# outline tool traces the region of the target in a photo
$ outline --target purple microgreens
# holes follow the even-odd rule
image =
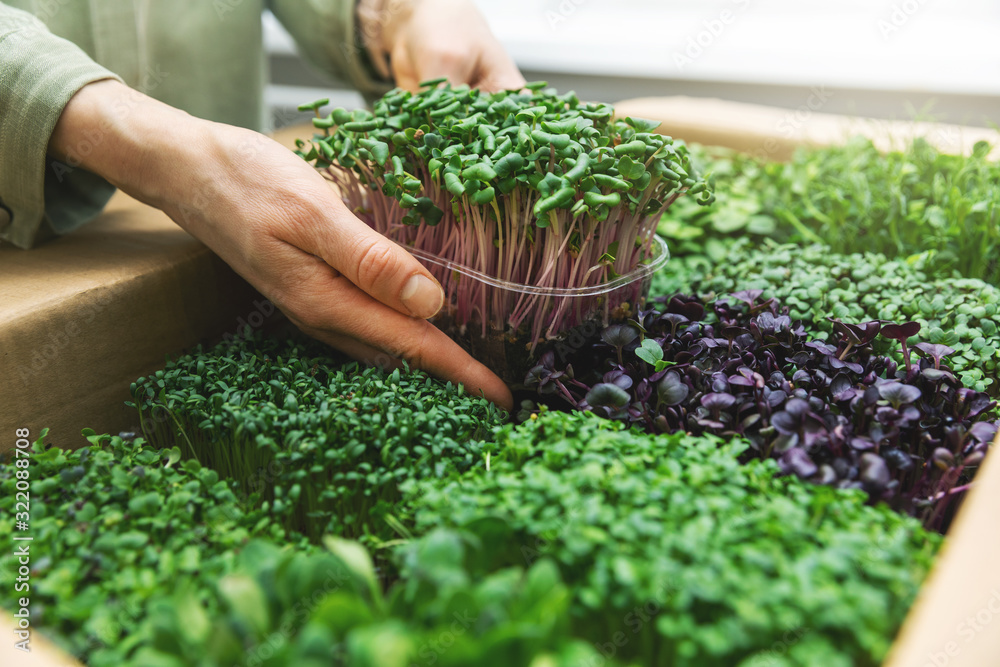
[[[768,309],[774,300],[769,299],[756,303],[763,293],[764,290],[756,289],[746,290],[733,293],[729,297],[746,304],[751,315],[753,315]]]
[[[861,324],[856,324],[846,323],[836,318],[828,317],[826,319],[833,323],[834,330],[842,339],[845,343],[844,349],[839,353],[837,358],[842,361],[844,360],[852,348],[856,345],[867,345],[876,337],[881,327],[880,321],[871,321]]]
[[[919,343],[913,347],[918,351],[922,352],[934,361],[934,369],[939,371],[942,358],[955,354],[955,349],[943,344]]]
[[[860,489],[900,510],[920,517],[929,528],[941,529],[948,524],[964,489],[984,456],[997,429],[994,403],[987,394],[964,387],[943,360],[949,350],[943,346],[918,346],[921,354],[906,373],[897,373],[897,362],[874,349],[877,333],[904,344],[920,330],[916,323],[881,325],[877,322],[838,325],[839,344],[814,339],[773,300],[758,310],[760,294],[750,291],[716,300],[709,312],[693,297],[679,296],[651,300],[655,307],[639,310],[627,325],[613,325],[586,340],[558,363],[547,353],[525,381],[549,407],[587,410],[655,432],[685,431],[693,434],[740,435],[751,444],[746,457],[775,457],[786,472],[835,487]],[[952,459],[932,458],[938,447],[951,453]]]
[[[688,396],[690,392],[690,388],[681,378],[680,374],[675,371],[668,371],[659,382],[657,386],[658,397],[662,404],[668,406],[675,406],[683,402]]]
[[[601,409],[608,416],[615,414],[629,404],[630,397],[627,391],[616,385],[609,383],[599,383],[589,390],[583,400],[593,409]]]
[[[634,327],[623,324],[612,324],[602,331],[601,335],[601,339],[616,350],[619,365],[623,364],[622,354],[622,350],[639,336],[639,332]]]
[[[900,341],[904,361],[908,374],[911,368],[911,361],[909,352],[906,343],[908,339],[914,336],[920,331],[921,325],[916,322],[911,321],[901,324],[888,324],[882,327],[881,331],[881,335],[890,339]]]
[[[688,318],[678,313],[665,313],[659,318],[662,320],[671,324],[671,335],[676,335],[677,327],[678,325],[689,322]]]
[[[891,473],[884,459],[880,456],[871,452],[866,452],[860,456],[859,478],[866,491],[873,497],[878,497],[889,486],[891,479]]]
[[[921,397],[921,392],[919,388],[911,385],[906,385],[895,381],[891,381],[878,385],[879,392],[882,398],[890,402],[894,408],[898,410],[902,405],[915,402]]]
[[[783,472],[793,474],[804,479],[809,479],[819,471],[818,467],[804,450],[798,447],[793,447],[784,451],[780,459],[780,466]]]

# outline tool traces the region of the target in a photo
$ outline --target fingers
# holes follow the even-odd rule
[[[501,379],[426,320],[412,318],[374,300],[334,270],[308,271],[308,277],[298,289],[285,289],[282,307],[297,326],[310,335],[364,361],[380,365],[392,365],[395,359],[405,359],[412,367],[421,369],[436,377],[464,385],[469,393],[483,396],[508,410],[513,408],[512,395]],[[302,261],[309,262],[309,255],[289,247]]]
[[[458,384],[462,384],[466,392],[475,396],[481,396],[510,412],[513,407],[513,400],[509,390],[504,383],[480,364],[469,357],[470,365],[461,369],[459,373],[470,379],[456,379],[453,372],[446,375],[434,364],[429,364],[425,361],[417,363],[412,361],[404,355],[411,368],[418,368],[436,377]],[[322,330],[307,330],[311,336],[347,354],[356,360],[385,369],[402,368],[400,358],[346,335]],[[428,323],[424,323],[453,345],[453,341]],[[456,358],[448,351],[448,359]],[[477,364],[485,373],[472,366]],[[424,354],[425,360],[434,355]],[[461,354],[466,354],[461,348],[457,348]]]
[[[445,77],[454,84],[472,84],[478,61],[476,52],[472,48],[464,49],[456,45],[439,45],[433,48],[428,48],[421,52],[415,61],[417,77],[420,81],[429,80]]]
[[[330,219],[312,220],[301,220],[286,233],[284,240],[296,247],[316,255],[342,274],[354,285],[371,297],[405,315],[425,319],[434,316],[443,305],[444,293],[440,285],[425,267],[401,247],[375,231],[348,211],[338,200],[330,205]]]
[[[484,50],[479,63],[476,80],[469,83],[473,86],[489,92],[505,90],[521,90],[527,82],[514,62],[500,44],[494,40]]]

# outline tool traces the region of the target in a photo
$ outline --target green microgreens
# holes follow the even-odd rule
[[[693,172],[685,145],[653,132],[660,123],[637,118],[615,120],[608,104],[582,102],[572,93],[560,95],[543,83],[529,84],[524,91],[491,92],[431,83],[418,94],[396,89],[375,103],[374,112],[337,109],[313,122],[326,133],[296,151],[336,183],[349,207],[380,232],[402,244],[428,252],[499,280],[541,287],[576,287],[594,285],[628,273],[650,257],[656,216],[684,193],[697,195],[698,204],[710,204],[715,197]],[[431,266],[444,286],[458,324],[515,332],[526,324],[532,344],[576,326],[588,309],[460,282],[448,270]],[[605,317],[623,301],[635,302],[642,297],[637,284],[630,293],[623,292],[601,302]]]
[[[260,503],[289,529],[317,539],[325,532],[379,541],[396,536],[386,519],[394,510],[398,483],[410,474],[439,477],[455,466],[465,468],[479,459],[477,440],[502,418],[502,411],[484,399],[467,395],[463,388],[437,381],[420,372],[388,372],[333,360],[320,344],[281,343],[258,336],[232,344],[225,342],[208,352],[198,352],[168,363],[167,368],[133,382],[132,393],[146,439],[159,446],[177,446],[185,454],[239,482],[238,490],[247,502]]]

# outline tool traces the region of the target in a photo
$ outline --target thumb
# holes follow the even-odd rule
[[[298,233],[293,233],[288,241],[299,247],[318,256],[360,289],[382,303],[405,315],[425,319],[433,317],[444,304],[444,293],[439,283],[422,264],[400,246],[374,230],[351,213],[339,201],[333,207],[333,221],[325,220],[317,224],[297,226]]]

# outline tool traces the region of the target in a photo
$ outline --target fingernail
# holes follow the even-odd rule
[[[432,280],[421,274],[415,274],[407,282],[400,293],[400,297],[403,303],[415,317],[426,319],[436,314],[443,307],[444,295],[443,290]]]

